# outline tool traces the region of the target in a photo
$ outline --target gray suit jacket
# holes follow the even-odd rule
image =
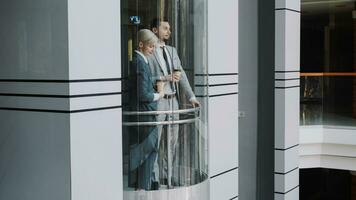
[[[185,72],[181,65],[181,62],[177,53],[177,51],[174,47],[166,45],[166,49],[167,49],[169,55],[168,59],[172,60],[173,68],[174,69],[180,69],[181,73],[181,79],[179,82],[178,86],[183,93],[187,96],[188,100],[194,97],[195,97],[188,80]],[[160,61],[159,56],[160,47],[157,47],[155,50],[153,55],[148,57],[149,63],[149,65],[151,69],[153,80],[159,80],[161,76],[169,75],[164,73],[163,67],[166,66]],[[168,87],[170,87],[168,83],[165,86],[165,92],[169,91]]]

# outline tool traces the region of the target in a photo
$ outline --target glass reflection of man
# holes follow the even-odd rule
[[[170,23],[166,20],[154,19],[151,24],[151,30],[157,35],[159,42],[152,56],[149,57],[149,61],[153,78],[154,79],[166,82],[164,89],[165,96],[158,101],[157,110],[179,110],[178,91],[183,92],[193,107],[200,106],[200,104],[197,100],[192,90],[186,75],[183,69],[176,49],[172,46],[166,45],[166,41],[171,37]],[[160,160],[155,162],[155,166],[154,168],[156,176],[163,180],[167,178],[167,182],[168,186],[176,185],[180,185],[177,173],[178,160],[176,157],[176,152],[178,137],[178,132],[179,126],[176,124],[168,126],[158,126],[159,137],[164,142],[168,139],[168,148],[166,153],[163,148],[160,148]],[[158,116],[158,121],[164,121],[179,120],[179,115],[177,114],[162,114]],[[163,127],[169,129],[167,134],[161,135]]]
[[[157,83],[156,90],[155,87],[155,83],[152,79],[151,73],[147,58],[152,53],[157,42],[157,38],[154,33],[147,29],[141,29],[138,33],[138,49],[134,51],[134,56],[131,65],[131,70],[132,72],[129,77],[130,89],[130,109],[134,111],[157,111],[157,101],[164,96],[162,82]],[[157,180],[154,179],[154,164],[158,156],[158,147],[159,139],[158,128],[154,126],[141,126],[137,127],[133,127],[131,131],[139,135],[132,135],[132,144],[130,150],[130,173],[137,172],[136,184],[136,188],[140,189],[151,190],[157,189]],[[135,122],[156,122],[156,116],[152,115],[134,115],[131,120]]]

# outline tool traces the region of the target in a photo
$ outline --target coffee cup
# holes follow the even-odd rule
[[[173,68],[173,74],[175,77],[179,77],[178,80],[180,80],[181,74],[181,69],[179,69],[175,68],[174,70]]]
[[[163,91],[164,85],[165,84],[164,81],[158,80],[157,79],[156,84],[157,92],[159,92]]]

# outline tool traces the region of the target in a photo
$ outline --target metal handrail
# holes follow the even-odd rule
[[[123,126],[152,126],[165,125],[182,124],[194,123],[200,119],[201,118],[197,117],[193,119],[177,120],[164,121],[150,122],[123,122]]]
[[[200,107],[192,107],[194,108],[182,109],[178,110],[150,111],[124,111],[122,115],[127,115],[131,116],[134,115],[138,116],[143,115],[154,115],[167,114],[171,116],[175,114],[188,114],[189,117],[182,119],[174,119],[159,121],[145,121],[125,121],[121,124],[126,127],[152,126],[157,126],[155,127],[166,125],[168,126],[166,134],[167,134],[167,149],[171,149],[171,143],[168,141],[171,141],[171,134],[168,134],[170,129],[171,125],[188,124],[192,124],[195,126],[192,133],[199,134],[201,120],[200,116],[201,112],[200,112]],[[172,167],[172,163],[168,162],[167,163],[168,172],[167,176],[169,177],[167,183],[168,188],[172,187],[171,179],[172,175],[171,171]],[[167,159],[171,161],[171,154],[167,150]],[[199,136],[198,149],[200,149],[200,138]]]
[[[123,111],[123,115],[152,115],[169,114],[183,114],[192,112],[196,112],[200,110],[200,107],[194,107],[196,108],[182,109],[178,110],[174,110],[156,111]]]
[[[175,120],[155,121],[135,122],[123,122],[123,126],[153,126],[164,125],[183,124],[194,123],[198,120],[200,119],[200,113],[199,115],[200,107],[195,107],[193,108],[176,110],[160,111],[125,111],[124,110],[123,115],[127,115],[131,116],[134,115],[138,116],[146,115],[150,115],[171,114],[183,114],[190,113],[194,114],[194,118],[186,119],[178,120],[180,119]]]

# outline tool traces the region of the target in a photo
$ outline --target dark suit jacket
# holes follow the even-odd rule
[[[140,54],[139,56],[135,51],[133,59],[130,66],[129,85],[129,106],[131,111],[157,111],[157,101],[154,101],[155,85],[153,81],[149,65],[145,61]],[[130,132],[138,133],[133,135],[138,135],[138,138],[134,137],[134,141],[130,141],[134,143],[140,142],[149,135],[152,131],[156,131],[156,126],[140,126],[138,127],[134,127]],[[131,116],[129,121],[136,122],[156,122],[156,115],[138,115],[136,116]]]
[[[130,106],[132,110],[141,111],[152,111],[157,110],[157,102],[153,101],[154,97],[154,93],[156,93],[155,88],[155,83],[153,82],[151,73],[149,65],[145,61],[139,54],[135,53],[133,59],[131,63],[131,72],[129,77],[130,85]]]

